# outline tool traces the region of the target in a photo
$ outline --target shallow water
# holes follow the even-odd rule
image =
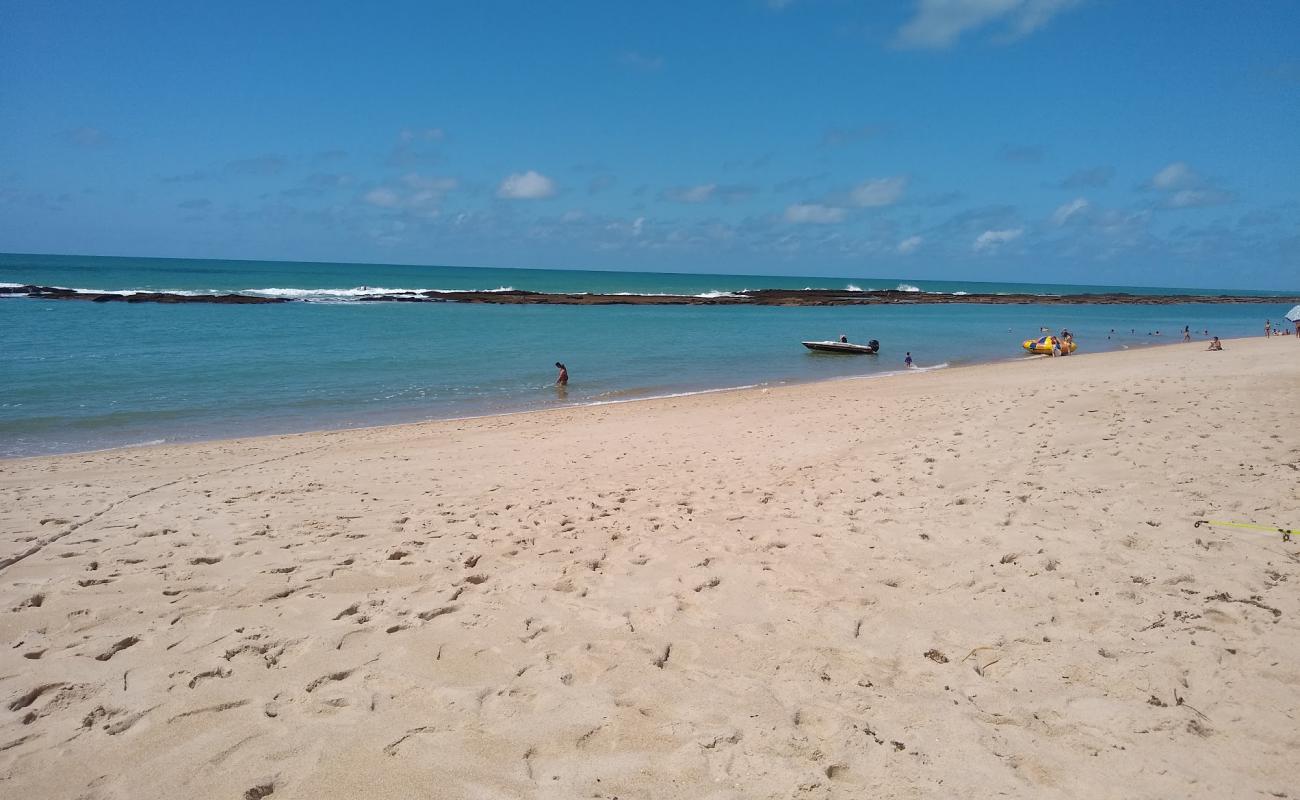
[[[21,299],[0,299],[0,376],[0,455],[17,456],[119,446],[468,416],[584,403],[609,402],[729,387],[899,372],[907,350],[921,367],[1023,357],[1020,341],[1038,335],[1039,326],[1075,331],[1083,352],[1177,341],[1183,325],[1224,337],[1261,334],[1264,318],[1279,319],[1289,305],[1060,306],[919,305],[846,307],[576,306],[356,303],[341,295],[328,302],[251,306],[125,304]],[[549,291],[696,293],[770,287],[893,288],[889,280],[755,276],[701,276],[384,266],[0,256],[0,281],[99,289],[208,290],[356,288],[513,288]],[[842,332],[854,341],[881,340],[878,356],[815,355],[799,345],[802,339],[833,339]],[[1079,291],[1098,287],[912,282],[924,291]],[[567,362],[573,380],[565,393],[553,387],[555,360]]]

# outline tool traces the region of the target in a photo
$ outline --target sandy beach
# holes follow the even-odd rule
[[[1196,519],[1300,525],[1300,345],[1258,337],[1210,354],[1202,343],[480,419],[0,461],[0,794],[13,798],[541,798],[1300,797],[1300,542],[1248,529],[1193,527]]]

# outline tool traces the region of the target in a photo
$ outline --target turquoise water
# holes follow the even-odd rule
[[[545,291],[701,293],[766,287],[891,288],[901,283],[926,291],[1057,293],[1114,288],[869,279],[701,275],[0,255],[0,281],[107,290],[144,289],[194,291],[288,290],[331,302],[252,306],[104,304],[19,298],[0,300],[0,455],[12,456],[499,413],[564,405],[623,400],[730,387],[878,374],[900,370],[905,351],[928,367],[1021,357],[1020,343],[1043,327],[1074,330],[1084,352],[1177,340],[1183,325],[1224,337],[1260,334],[1265,317],[1278,321],[1290,305],[1054,306],[929,305],[801,308],[688,306],[516,306],[346,302],[355,287],[473,289],[508,287]],[[809,353],[798,341],[835,338],[842,332],[855,341],[881,340],[880,356],[847,357]],[[567,362],[573,380],[564,394],[553,388],[555,360]]]

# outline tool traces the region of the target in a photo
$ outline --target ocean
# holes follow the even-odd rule
[[[1116,291],[1171,295],[1211,293],[1204,290],[896,279],[684,274],[0,254],[0,284],[32,284],[104,291],[239,292],[307,299],[313,302],[247,306],[98,303],[20,298],[0,298],[0,456],[13,457],[128,446],[496,414],[561,406],[615,402],[737,387],[880,375],[902,371],[905,352],[925,369],[1025,357],[1019,343],[1045,328],[1073,330],[1083,353],[1179,341],[1184,324],[1197,332],[1196,338],[1261,335],[1264,319],[1280,320],[1290,304],[1052,305],[920,305],[797,307],[515,305],[355,303],[360,294],[427,289],[707,295],[759,288],[900,289],[908,292],[1061,294]],[[799,341],[837,338],[842,332],[854,341],[880,340],[880,355],[853,357],[810,353]],[[572,382],[564,392],[553,387],[556,360],[568,364]]]

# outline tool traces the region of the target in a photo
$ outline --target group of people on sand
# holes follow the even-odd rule
[[[1291,325],[1287,323],[1294,322],[1294,334],[1300,342],[1300,319],[1292,321],[1288,319],[1285,323],[1280,322],[1275,326],[1270,320],[1266,319],[1264,330],[1264,335],[1266,338],[1272,336],[1287,336],[1292,335]],[[1224,349],[1218,336],[1214,336],[1208,348],[1209,351],[1221,351]],[[1190,338],[1185,338],[1185,341],[1190,341]]]
[[[1290,325],[1280,322],[1275,326],[1271,323],[1271,320],[1266,320],[1264,333],[1265,337],[1274,336],[1285,336],[1293,334]],[[1297,337],[1300,337],[1300,319],[1294,320],[1294,332]]]

